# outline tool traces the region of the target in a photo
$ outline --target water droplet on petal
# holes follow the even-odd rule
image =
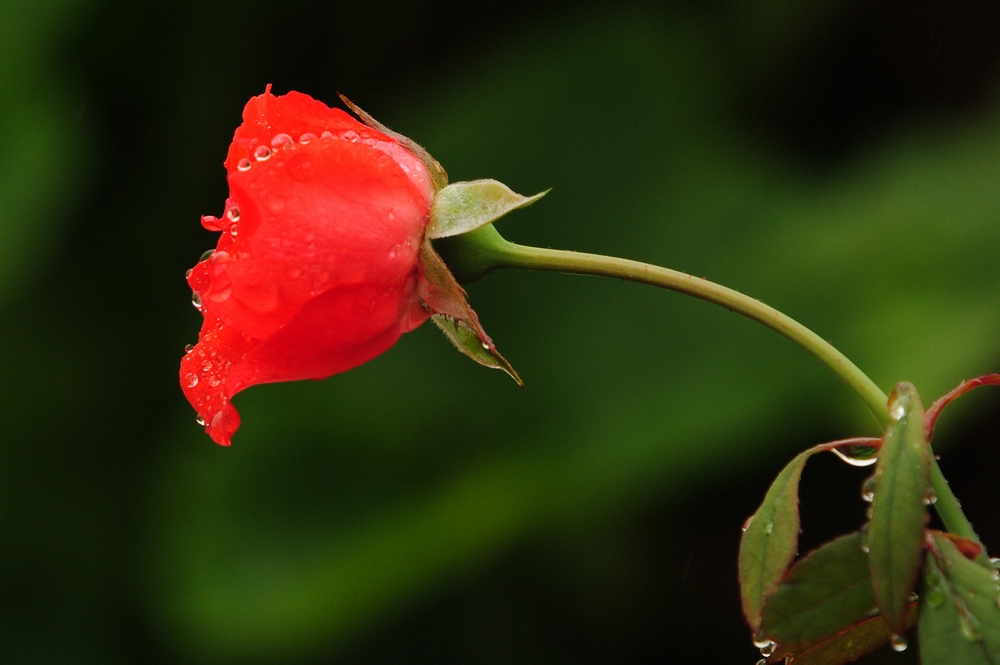
[[[229,231],[231,236],[236,237],[238,234],[238,224],[234,224],[230,227]]]
[[[903,635],[893,634],[890,640],[891,647],[894,651],[899,652],[905,651],[908,645],[907,640]]]
[[[188,388],[193,388],[197,385],[199,380],[197,375],[193,373],[189,373],[185,375],[185,383]]]
[[[255,159],[260,162],[266,161],[271,155],[271,151],[268,147],[263,145],[258,145],[255,149],[253,154]]]
[[[279,133],[272,138],[271,145],[275,150],[286,148],[294,145],[294,141],[291,136],[285,133]]]
[[[209,259],[214,255],[215,251],[214,249],[209,249],[202,254],[199,259],[199,263],[205,261]]]
[[[299,143],[304,145],[309,143],[314,140],[318,137],[312,133],[306,132],[301,135],[299,139]]]
[[[192,344],[187,344],[185,347],[185,353],[191,353],[194,349],[194,345]]]
[[[353,131],[347,131],[341,135],[341,138],[350,142],[356,142],[359,138],[357,133]]]
[[[201,298],[199,293],[193,291],[192,296],[192,303],[195,308],[200,311],[202,308],[202,303]]]
[[[189,278],[191,275],[193,271],[193,269],[188,269],[185,273],[185,279]]]
[[[874,499],[875,476],[870,476],[863,482],[861,490],[861,496],[864,501],[868,503],[872,503]]]
[[[334,136],[332,132],[328,131],[325,131],[321,133],[321,138],[328,139],[334,138]]]
[[[238,171],[242,172],[246,172],[250,169],[252,165],[251,161],[247,158],[243,158],[238,161],[237,166]]]
[[[226,215],[232,222],[236,222],[240,220],[241,214],[239,208],[234,206],[227,211]]]
[[[372,138],[369,138],[364,140],[364,144],[368,146],[372,147],[376,146],[378,142],[377,140]]]
[[[870,446],[843,446],[843,447],[831,449],[835,455],[847,464],[858,467],[865,467],[875,464],[877,460],[878,449]]]
[[[201,224],[206,230],[213,231],[220,231],[224,228],[222,220],[217,217],[210,215],[203,215],[201,218]]]
[[[206,425],[206,420],[199,414],[196,418],[197,425],[204,426]]]

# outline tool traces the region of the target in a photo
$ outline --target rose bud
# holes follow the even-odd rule
[[[206,253],[188,275],[194,302],[205,318],[198,341],[181,360],[181,386],[213,440],[227,446],[241,421],[230,399],[241,390],[257,384],[328,377],[375,358],[432,315],[460,349],[483,364],[513,372],[479,324],[461,289],[430,244],[427,231],[437,191],[456,192],[457,185],[488,188],[490,215],[463,222],[464,208],[441,207],[447,236],[478,228],[511,209],[533,202],[490,180],[446,186],[444,171],[420,146],[386,129],[352,105],[368,125],[297,91],[276,97],[268,89],[247,103],[226,159],[230,196],[221,217],[204,216],[201,223],[209,230],[222,232],[216,250]],[[497,192],[509,202],[497,208]]]

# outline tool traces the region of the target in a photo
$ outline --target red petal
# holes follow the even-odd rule
[[[219,444],[228,446],[240,423],[239,415],[230,402],[231,393],[229,378],[234,368],[240,364],[248,351],[260,342],[227,327],[215,317],[206,316],[197,344],[181,361],[180,373],[181,385],[186,397],[198,413],[199,422],[204,424],[210,437]]]

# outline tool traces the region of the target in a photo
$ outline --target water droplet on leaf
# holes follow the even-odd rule
[[[753,637],[753,644],[755,648],[761,649],[773,642],[765,635],[761,632],[757,632]]]
[[[890,640],[890,644],[893,650],[897,652],[905,651],[908,645],[907,640],[903,635],[893,634]]]
[[[981,638],[980,628],[978,619],[970,613],[960,615],[960,632],[965,639],[975,642],[979,641]]]
[[[875,476],[871,476],[866,478],[861,487],[861,498],[868,503],[872,503],[874,499]]]
[[[939,588],[934,588],[926,593],[926,601],[928,605],[935,608],[940,607],[944,604],[946,597],[944,591]]]
[[[873,465],[877,462],[878,449],[870,446],[843,446],[843,447],[831,449],[835,455],[847,464],[858,467],[865,467]]]

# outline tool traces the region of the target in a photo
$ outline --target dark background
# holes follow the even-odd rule
[[[622,255],[707,276],[774,304],[831,340],[886,389],[911,379],[929,403],[963,378],[1000,369],[1000,124],[998,85],[1000,9],[992,2],[859,2],[752,0],[657,3],[550,3],[128,2],[124,0],[7,0],[0,5],[0,510],[0,652],[9,663],[752,663],[758,658],[740,614],[734,567],[740,528],[783,463],[808,444],[876,431],[862,404],[810,357],[771,332],[708,305],[633,284],[552,274],[498,273],[468,287],[483,323],[527,383],[528,393],[463,358],[429,325],[368,365],[322,382],[255,387],[235,400],[245,422],[230,450],[205,437],[177,386],[177,361],[201,325],[182,275],[215,240],[197,223],[201,214],[220,214],[227,192],[222,161],[245,101],[272,83],[277,93],[298,89],[332,104],[342,91],[386,124],[424,144],[457,181],[492,176],[527,194],[553,187],[544,201],[499,223],[500,231],[517,242]],[[942,465],[987,544],[1000,549],[1000,524],[995,511],[1000,395],[987,389],[966,397],[943,417],[936,442]],[[858,526],[864,518],[858,488],[866,473],[829,457],[812,461],[803,479],[804,550]],[[885,649],[865,662],[916,662]]]

